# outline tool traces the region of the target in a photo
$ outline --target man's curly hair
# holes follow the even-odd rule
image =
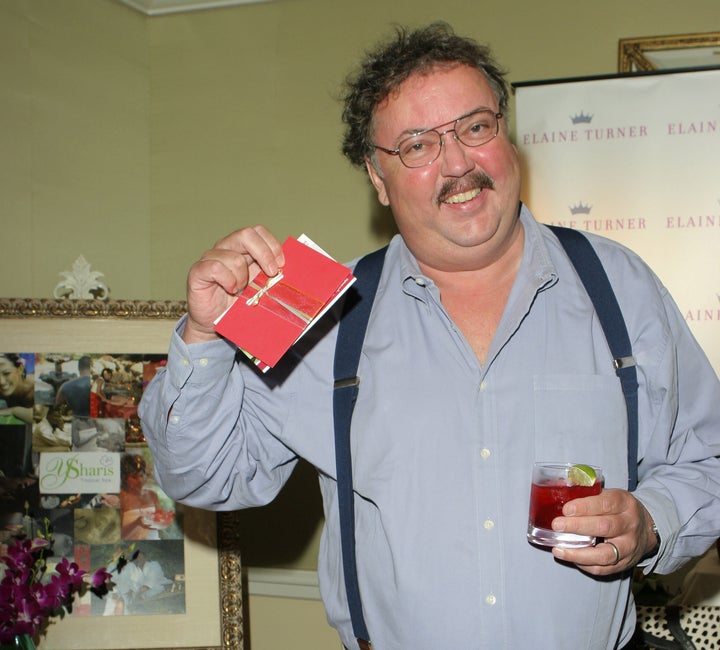
[[[413,74],[430,72],[439,66],[461,64],[473,67],[484,73],[499,103],[499,111],[505,114],[508,108],[509,88],[504,76],[506,72],[494,61],[490,49],[469,38],[457,36],[447,23],[437,22],[410,32],[403,28],[397,28],[395,39],[367,54],[357,73],[347,78],[343,98],[344,106],[342,118],[346,126],[342,148],[343,153],[355,166],[362,166],[367,158],[374,154],[373,139],[373,118],[376,108],[401,84]]]

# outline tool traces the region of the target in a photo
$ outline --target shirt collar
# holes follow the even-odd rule
[[[536,289],[540,289],[554,283],[557,278],[556,268],[552,260],[544,237],[543,228],[535,219],[527,206],[521,203],[519,217],[525,232],[525,237],[521,272]],[[390,244],[391,249],[396,247],[399,273],[397,278],[402,285],[405,292],[424,301],[426,296],[424,289],[434,287],[434,282],[421,271],[416,259],[411,252],[400,235],[395,235]]]
[[[521,272],[527,274],[528,281],[536,285],[538,289],[548,286],[557,280],[557,270],[549,252],[546,237],[553,237],[547,228],[538,223],[526,205],[521,204],[520,217],[525,233],[525,237]]]

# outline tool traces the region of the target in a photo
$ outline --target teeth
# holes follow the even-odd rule
[[[483,190],[480,188],[476,188],[466,192],[460,193],[447,198],[444,202],[451,204],[457,204],[465,202],[473,199],[479,195]]]

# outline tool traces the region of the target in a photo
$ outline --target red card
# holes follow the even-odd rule
[[[263,272],[259,273],[225,313],[216,321],[215,331],[235,344],[263,370],[274,366],[282,356],[327,310],[349,287],[355,279],[350,270],[320,251],[311,240],[303,236],[298,239],[288,238],[283,245],[285,264],[278,276],[269,279]]]

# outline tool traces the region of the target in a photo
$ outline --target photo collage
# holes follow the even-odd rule
[[[143,390],[167,358],[161,355],[0,352],[0,552],[4,553],[14,534],[36,537],[50,526],[53,537],[51,565],[66,556],[88,572],[105,565],[113,575],[114,588],[101,599],[89,592],[73,608],[72,616],[101,616],[185,613],[184,548],[181,507],[166,496],[154,479],[153,463],[137,413]],[[116,559],[123,553],[127,562],[118,573]]]

